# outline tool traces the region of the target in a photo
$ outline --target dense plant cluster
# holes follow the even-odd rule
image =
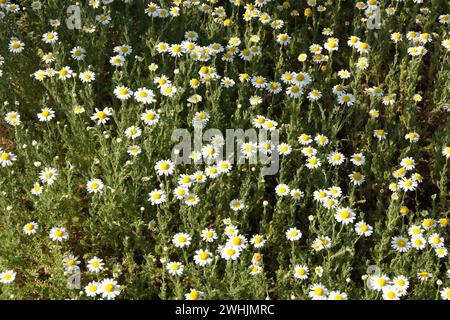
[[[0,298],[10,299],[450,299],[449,226],[449,179],[450,137],[449,2],[442,0],[351,1],[347,0],[167,0],[163,1],[135,0],[0,0]],[[175,162],[173,132],[178,129],[205,130],[213,128],[221,131],[189,154],[190,164]],[[279,141],[238,141],[236,150],[246,158],[245,164],[221,156],[227,129],[250,129],[279,135]],[[260,155],[279,156],[279,170],[273,175],[262,175],[263,162],[251,161]]]

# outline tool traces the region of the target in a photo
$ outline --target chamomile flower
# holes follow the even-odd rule
[[[191,243],[191,239],[192,239],[188,234],[184,233],[178,233],[174,235],[172,239],[172,243],[173,243],[175,247],[180,248],[186,247],[190,245]]]
[[[262,248],[264,245],[266,241],[266,239],[264,239],[264,236],[257,234],[256,234],[251,237],[250,242],[255,248]]]
[[[65,80],[71,78],[73,74],[73,72],[70,67],[66,66],[63,66],[58,72],[58,78],[61,80]]]
[[[126,137],[133,139],[133,140],[142,135],[142,131],[139,127],[133,126],[126,128],[125,133]]]
[[[227,244],[220,249],[220,254],[223,259],[228,260],[237,260],[239,257],[241,253],[241,249],[238,247],[230,245]]]
[[[8,48],[11,53],[20,53],[25,49],[25,45],[23,42],[16,38],[11,38],[11,39],[8,45]]]
[[[49,185],[53,184],[56,180],[56,178],[58,175],[58,173],[56,169],[51,167],[46,167],[40,172],[39,177],[39,179],[44,183],[48,184]]]
[[[361,153],[356,153],[354,154],[353,154],[350,160],[355,166],[360,166],[364,164],[365,162],[365,156]]]
[[[450,287],[446,287],[444,288],[439,292],[442,299],[445,300],[450,300]]]
[[[188,300],[202,300],[204,296],[204,293],[195,289],[191,288],[189,293],[186,293],[185,295],[185,299]]]
[[[99,285],[100,287],[100,292],[103,298],[109,299],[107,300],[113,299],[119,295],[121,291],[121,289],[116,280],[109,278],[105,278],[107,279],[102,280]]]
[[[127,148],[127,153],[132,156],[136,156],[140,154],[142,151],[142,149],[137,145],[132,145]]]
[[[443,258],[447,256],[448,255],[448,251],[447,248],[443,247],[439,247],[441,248],[436,248],[434,249],[435,253],[438,258]]]
[[[237,234],[230,236],[226,244],[230,246],[240,247],[238,248],[243,249],[245,248],[247,244],[247,239],[242,235]]]
[[[314,138],[314,140],[317,144],[319,146],[324,146],[328,144],[329,143],[329,139],[325,135],[319,134],[317,134]],[[299,137],[299,142],[303,144],[305,144],[300,141],[300,137],[303,139],[304,137],[302,136]]]
[[[49,108],[43,108],[40,113],[37,114],[38,119],[42,122],[46,122],[50,121],[55,117],[55,113],[53,109]]]
[[[165,202],[166,200],[166,195],[164,191],[160,189],[154,189],[153,191],[149,193],[149,201],[150,201],[152,205],[157,205]]]
[[[295,189],[297,188],[290,190],[290,195],[294,200],[298,200],[304,197],[304,192],[299,189]]]
[[[84,48],[80,47],[74,47],[70,52],[73,59],[79,61],[84,60],[84,59],[86,56],[86,50]]]
[[[392,248],[396,251],[403,253],[408,251],[410,247],[410,243],[408,239],[404,237],[400,236],[395,236],[397,237],[393,237],[391,243]]]
[[[111,57],[109,61],[111,65],[116,66],[114,67],[119,67],[124,65],[125,61],[125,57],[121,55],[117,55],[112,57]]]
[[[315,284],[313,284],[310,288],[308,295],[312,300],[327,300],[328,290],[326,287],[319,283]]]
[[[410,178],[402,178],[399,182],[398,184],[399,188],[403,190],[404,191],[413,191],[417,188],[418,184],[417,181],[414,180]]]
[[[79,270],[79,266],[80,262],[77,257],[74,256],[74,255],[70,255],[63,259],[63,264],[67,272],[72,272],[76,270]]]
[[[384,300],[399,300],[400,298],[400,294],[398,290],[395,286],[384,286],[382,290]]]
[[[353,184],[358,186],[363,184],[363,183],[365,180],[365,176],[360,173],[362,172],[358,172],[354,171],[349,175],[350,180]]]
[[[355,97],[352,94],[348,93],[342,93],[338,95],[338,103],[341,105],[352,106],[356,101]]]
[[[94,297],[100,294],[100,285],[99,283],[95,281],[91,281],[84,287],[84,291],[87,296],[90,297]]]
[[[432,233],[428,238],[428,243],[434,248],[439,248],[443,247],[444,243],[444,238],[442,237],[438,234],[436,233]]]
[[[203,241],[210,243],[217,239],[217,234],[214,229],[207,228],[203,230],[202,229],[201,236]]]
[[[294,268],[294,277],[298,279],[304,280],[308,278],[309,276],[309,268],[305,265],[295,265]]]
[[[112,109],[110,108],[105,108],[102,110],[95,108],[95,112],[94,113],[91,117],[91,120],[96,121],[98,125],[102,124],[106,124],[109,120],[112,115]]]
[[[6,270],[0,273],[0,283],[4,284],[8,284],[13,282],[15,279],[17,274],[15,271],[11,270]]]
[[[402,159],[400,164],[403,168],[407,170],[411,170],[415,168],[415,163],[414,159],[410,157],[407,157]]]
[[[104,187],[104,185],[101,179],[92,179],[87,182],[86,186],[88,193],[100,193]]]
[[[60,242],[64,240],[68,239],[69,236],[65,228],[63,227],[54,227],[50,230],[49,235],[49,236],[51,240]]]
[[[33,221],[24,225],[22,229],[24,234],[28,235],[26,236],[32,235],[36,233],[39,227],[37,223]]]
[[[351,74],[348,70],[343,69],[338,72],[338,77],[342,79],[346,79],[350,78]]]
[[[338,166],[342,164],[345,160],[346,158],[342,153],[338,152],[333,152],[328,155],[328,162],[333,166]]]
[[[152,90],[148,89],[143,87],[138,89],[134,92],[134,98],[135,98],[137,102],[145,104],[150,104],[155,102],[155,96]]]
[[[208,250],[204,250],[200,249],[195,251],[194,260],[195,264],[202,266],[208,265],[212,263],[213,261],[213,255]]]
[[[0,163],[2,167],[12,166],[13,162],[16,161],[16,156],[11,152],[10,152],[3,150],[0,147]]]
[[[352,209],[348,207],[341,207],[337,209],[335,215],[335,219],[339,222],[344,224],[345,225],[352,223],[353,223],[354,220],[356,215]]]
[[[417,250],[421,250],[425,248],[427,242],[425,238],[421,235],[417,235],[419,236],[413,236],[411,239],[411,247]]]
[[[102,259],[95,256],[89,260],[87,264],[87,267],[90,272],[98,273],[103,270],[104,266],[104,264],[103,259]]]
[[[310,135],[303,133],[298,137],[298,142],[302,145],[310,145],[308,144],[312,143],[312,139]]]
[[[381,291],[385,288],[389,286],[390,280],[386,275],[382,274],[383,275],[371,275],[369,279],[370,287],[374,289],[374,290]]]
[[[266,119],[265,124],[264,122],[263,127],[265,130],[272,131],[276,130],[276,129],[278,125],[279,124],[275,121],[268,119]]]
[[[236,212],[241,210],[244,209],[244,202],[242,200],[238,199],[234,199],[232,200],[231,200],[229,205],[231,209],[232,210]]]
[[[175,170],[175,164],[170,160],[160,160],[155,164],[154,168],[159,176],[168,176],[173,174]]]
[[[160,92],[163,96],[170,97],[171,97],[177,93],[177,88],[171,84],[165,84],[160,87]]]
[[[330,291],[328,295],[328,300],[347,300],[347,294],[345,292],[337,291]]]
[[[249,102],[251,106],[255,106],[260,105],[263,101],[263,100],[260,96],[254,95],[249,98]]]
[[[114,90],[114,94],[118,99],[122,100],[126,100],[130,98],[133,94],[133,91],[128,88],[128,87],[120,85],[121,86],[117,86]]]
[[[160,116],[159,115],[155,110],[151,109],[146,109],[144,113],[141,114],[141,120],[144,121],[145,124],[150,126],[156,124],[159,120]]]
[[[205,175],[209,178],[213,179],[217,177],[218,177],[221,172],[220,171],[217,167],[218,166],[210,166],[205,168]]]
[[[317,157],[313,156],[310,156],[312,157],[308,157],[308,159],[306,161],[306,167],[309,169],[315,169],[321,166],[321,162]]]
[[[373,227],[368,224],[362,220],[355,224],[355,230],[358,235],[358,236],[362,236],[369,237],[373,232]]]
[[[392,279],[391,284],[393,286],[397,289],[399,294],[402,295],[406,294],[407,291],[409,287],[409,281],[405,276],[401,275]]]
[[[433,274],[429,272],[424,270],[424,271],[417,272],[419,273],[417,274],[420,281],[423,282],[428,280],[433,277]]]
[[[285,196],[289,194],[290,190],[289,186],[285,184],[278,184],[275,189],[276,194],[279,196]]]
[[[228,224],[224,231],[226,236],[231,237],[238,234],[239,230],[236,226],[230,224],[229,226]]]
[[[408,233],[411,237],[418,236],[422,235],[423,231],[424,230],[420,227],[422,226],[415,225],[411,225],[408,229]]]
[[[91,71],[84,71],[79,74],[79,79],[84,83],[89,83],[95,80],[95,73]]]
[[[286,238],[290,241],[295,241],[299,240],[302,236],[302,234],[300,230],[296,228],[289,228],[286,232]]]
[[[322,95],[321,91],[317,90],[318,89],[314,89],[310,91],[307,96],[310,101],[315,101],[319,100],[322,96]]]
[[[442,149],[442,154],[445,158],[450,159],[450,147],[447,147],[447,146]]]
[[[292,148],[289,144],[285,143],[282,143],[277,146],[277,151],[278,151],[280,155],[289,155],[291,153],[292,149]]]

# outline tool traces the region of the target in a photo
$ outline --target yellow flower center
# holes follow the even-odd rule
[[[169,165],[169,164],[164,162],[164,163],[161,164],[160,168],[163,170],[168,170],[170,166]]]
[[[98,119],[103,120],[107,117],[105,112],[101,111],[100,111],[97,116]]]
[[[160,199],[161,197],[162,196],[158,193],[154,193],[152,196],[153,199],[156,200]]]
[[[198,257],[199,257],[200,260],[207,260],[209,256],[208,253],[204,252],[201,252]]]
[[[193,300],[198,300],[199,298],[199,292],[195,290],[194,290],[190,292],[189,295],[190,299]]]
[[[317,296],[321,296],[325,293],[324,292],[323,288],[319,288],[321,287],[317,288],[314,290],[314,292]]]
[[[241,244],[242,242],[242,240],[238,237],[234,237],[232,241],[233,245],[236,245],[237,246]]]
[[[105,284],[104,290],[109,293],[113,291],[114,289],[114,285],[110,283],[106,285]]]

